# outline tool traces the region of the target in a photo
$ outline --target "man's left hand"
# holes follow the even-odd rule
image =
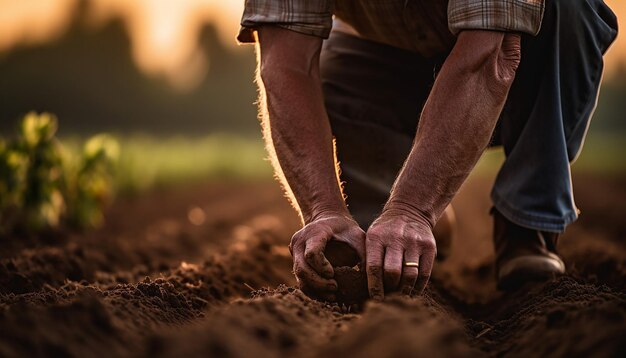
[[[432,228],[428,221],[407,212],[389,211],[384,212],[371,226],[366,234],[366,267],[370,297],[376,300],[383,300],[385,293],[400,291],[404,294],[421,293],[424,289],[431,274],[436,253],[436,243],[432,232]]]

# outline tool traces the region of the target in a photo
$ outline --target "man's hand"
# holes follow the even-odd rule
[[[333,267],[324,253],[328,243],[332,240],[346,244],[359,255],[359,262],[364,260],[365,234],[354,220],[344,214],[326,214],[314,219],[293,235],[289,248],[293,256],[294,264],[293,269],[300,289],[308,295],[331,301],[335,299],[334,294],[338,287],[336,282],[333,278],[334,274]],[[341,256],[350,255],[352,252],[341,252]]]
[[[422,113],[413,147],[395,183],[389,199],[380,218],[376,220],[367,233],[367,268],[370,297],[382,300],[385,292],[400,289],[407,294],[415,283],[415,292],[421,292],[425,287],[431,272],[436,251],[432,228],[467,177],[488,144],[512,84],[521,55],[519,35],[489,31],[470,30],[462,32],[437,77]],[[406,262],[418,263],[420,269],[404,266]]]
[[[389,210],[383,213],[372,225],[367,231],[366,245],[367,249],[366,264],[369,292],[371,297],[376,300],[382,300],[385,292],[391,292],[400,290],[403,294],[410,294],[414,291],[418,293],[422,292],[426,285],[430,276],[436,254],[436,245],[431,226],[425,220],[406,212]],[[404,263],[417,263],[419,267],[407,267]]]

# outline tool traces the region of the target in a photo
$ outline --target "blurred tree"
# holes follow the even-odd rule
[[[113,21],[96,30],[84,23],[84,10],[78,10],[68,33],[56,42],[34,47],[25,47],[0,55],[0,132],[6,133],[14,127],[20,117],[31,110],[54,112],[61,118],[61,134],[90,134],[101,131],[134,132],[138,131],[159,134],[179,134],[200,135],[212,131],[256,132],[255,88],[253,84],[254,55],[251,49],[243,50],[224,47],[219,41],[214,27],[208,26],[203,30],[200,41],[203,50],[210,59],[210,71],[197,88],[187,93],[177,92],[162,79],[145,77],[132,62],[129,38],[121,21]]]

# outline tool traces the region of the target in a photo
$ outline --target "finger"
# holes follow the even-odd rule
[[[384,248],[379,240],[368,240],[366,244],[366,269],[368,282],[368,286],[370,297],[375,300],[382,300],[384,296],[383,279],[382,274],[383,262]]]
[[[294,273],[301,287],[305,286],[317,291],[328,291],[332,292],[336,291],[338,287],[336,281],[332,279],[328,279],[324,278],[319,275],[303,261],[299,264],[294,264]]]
[[[435,252],[429,250],[422,253],[420,257],[420,264],[418,276],[417,281],[415,287],[415,293],[421,294],[425,288],[428,282],[432,272],[433,264],[435,257]]]
[[[384,284],[385,292],[391,292],[397,290],[400,280],[402,272],[403,258],[403,253],[401,248],[395,248],[387,247],[385,251],[384,264]]]
[[[413,291],[418,277],[419,267],[413,267],[403,266],[402,276],[400,282],[400,289],[403,295],[410,295]],[[405,250],[404,255],[404,263],[417,263],[419,266],[419,254],[416,245],[411,245]]]
[[[304,258],[304,249],[300,246],[296,246],[294,249],[294,273],[301,287],[305,286],[317,291],[337,291],[337,284],[335,280],[323,278],[312,269],[306,262]]]
[[[305,259],[308,265],[320,275],[325,278],[332,278],[334,274],[332,266],[325,256],[324,252],[328,238],[321,236],[317,236],[308,239],[304,253]]]

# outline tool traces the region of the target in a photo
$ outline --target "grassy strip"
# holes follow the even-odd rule
[[[582,151],[577,159],[572,166],[572,173],[591,174],[609,176],[613,176],[626,175],[626,139],[618,135],[613,136],[603,134],[589,137],[584,146]],[[485,176],[491,176],[496,174],[505,159],[504,153],[502,148],[494,148],[486,151],[479,161],[472,175]]]
[[[270,178],[272,174],[270,164],[265,160],[266,154],[261,140],[226,134],[214,134],[209,136],[198,138],[174,137],[165,139],[144,135],[117,136],[121,150],[115,174],[117,189],[122,192],[139,192],[155,186],[176,185],[191,181],[207,179],[251,179]],[[78,151],[83,141],[78,138],[66,138],[62,142],[70,152]]]
[[[266,179],[271,177],[272,171],[266,157],[262,141],[256,138],[249,138],[231,134],[214,134],[209,136],[197,138],[175,137],[164,139],[143,135],[121,136],[117,137],[120,143],[121,150],[116,175],[117,188],[123,192],[142,191],[155,186],[182,184],[189,181],[209,179]],[[602,175],[626,175],[626,141],[620,136],[613,137],[604,135],[589,138],[580,156],[573,166],[574,173],[592,173]],[[494,175],[504,160],[502,148],[488,150],[482,157],[472,175]],[[78,151],[81,141],[77,138],[62,140],[69,151]]]

